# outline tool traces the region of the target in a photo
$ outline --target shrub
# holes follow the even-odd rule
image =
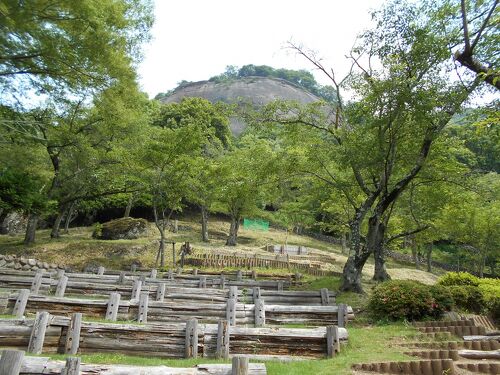
[[[494,320],[499,321],[500,319],[500,280],[498,279],[484,278],[486,279],[479,279],[479,289],[483,296],[486,309]]]
[[[485,302],[482,294],[479,287],[470,285],[455,285],[453,286],[449,286],[448,288],[452,295],[457,308],[471,312],[478,313],[482,312],[485,306]]]
[[[434,300],[435,305],[432,312],[433,316],[437,317],[441,316],[444,312],[453,310],[452,309],[455,305],[455,301],[451,291],[450,291],[449,287],[444,286],[440,285],[429,286],[429,288],[432,296]]]
[[[439,278],[437,284],[441,285],[452,286],[456,286],[460,285],[467,286],[479,286],[479,280],[477,277],[466,272],[449,272]]]
[[[416,320],[428,316],[435,316],[441,308],[433,296],[433,291],[437,294],[442,301],[448,300],[449,296],[445,297],[446,292],[431,289],[431,287],[415,281],[403,280],[394,280],[379,284],[374,290],[369,303],[369,309],[376,318],[387,318],[392,320],[405,319]],[[443,302],[443,306],[450,303],[449,302]]]

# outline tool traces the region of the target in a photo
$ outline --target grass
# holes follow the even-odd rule
[[[351,365],[361,362],[369,362],[412,359],[403,353],[404,349],[394,344],[402,341],[414,339],[417,334],[415,329],[402,323],[387,325],[349,328],[349,343],[342,347],[341,353],[332,359],[311,360],[288,362],[266,361],[267,370],[269,375],[295,375],[313,374],[317,375],[324,374],[351,374]],[[100,364],[118,364],[144,366],[156,366],[160,365],[174,367],[191,367],[197,364],[206,363],[230,363],[227,361],[202,358],[194,359],[167,359],[136,357],[118,354],[100,354],[82,355],[82,362]],[[49,357],[61,360],[66,356],[54,354]]]

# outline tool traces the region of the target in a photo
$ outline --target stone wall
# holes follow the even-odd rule
[[[44,269],[48,271],[53,271],[59,269],[63,269],[66,267],[52,263],[42,262],[35,259],[23,257],[19,257],[15,255],[0,255],[0,268],[9,268],[19,270],[30,270],[35,271],[39,269]]]

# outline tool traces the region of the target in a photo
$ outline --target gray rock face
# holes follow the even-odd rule
[[[207,81],[196,82],[179,87],[169,96],[162,101],[165,103],[180,102],[184,97],[200,97],[208,100],[214,103],[219,101],[231,104],[244,103],[250,103],[256,106],[262,106],[270,102],[278,99],[296,101],[305,104],[322,100],[302,88],[282,79],[263,77],[246,77],[232,81],[219,83]],[[239,135],[244,130],[245,124],[240,118],[232,118],[230,127],[234,135]]]
[[[130,217],[128,218],[122,218],[114,220],[104,223],[100,229],[100,234],[96,230],[93,234],[93,237],[100,239],[108,240],[129,239],[136,239],[147,234],[148,226],[148,222],[143,219],[135,219]]]
[[[27,216],[17,211],[12,212],[8,213],[2,222],[0,226],[0,234],[14,235],[25,232],[27,224]]]

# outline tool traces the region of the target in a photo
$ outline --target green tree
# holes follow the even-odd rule
[[[218,202],[222,207],[222,211],[230,216],[231,221],[229,235],[225,245],[232,246],[237,245],[237,239],[240,223],[243,216],[253,214],[264,208],[265,203],[269,201],[269,197],[276,187],[276,172],[279,164],[276,155],[268,141],[250,135],[240,139],[238,147],[224,155],[219,168],[219,193]]]
[[[153,21],[151,0],[101,0],[73,1],[37,0],[27,1],[5,0],[0,5],[0,83],[5,89],[2,96],[2,102],[11,100],[13,96],[37,93],[53,96],[67,92],[98,91],[110,86],[114,80],[126,78],[133,79],[135,75],[130,65],[140,59],[140,45],[149,38],[149,31]]]
[[[462,81],[456,79],[449,54],[448,35],[442,32],[435,21],[435,14],[414,4],[392,2],[374,14],[375,28],[364,33],[350,55],[353,66],[352,74],[341,82],[321,64],[320,60],[297,46],[292,47],[328,75],[337,89],[347,88],[355,99],[347,103],[340,101],[333,114],[316,106],[301,107],[296,105],[280,106],[265,114],[266,119],[282,125],[296,124],[322,134],[314,137],[321,147],[313,142],[316,162],[321,167],[317,177],[339,190],[351,206],[352,217],[349,224],[351,236],[351,254],[344,268],[342,289],[361,292],[361,272],[368,257],[373,254],[375,258],[375,280],[383,280],[389,277],[385,269],[383,249],[392,209],[401,195],[427,165],[432,156],[432,146],[454,114],[458,112],[479,82],[462,76]],[[323,151],[319,147],[330,148],[331,152]],[[366,224],[366,235],[362,232]],[[376,60],[378,64],[369,63]]]

